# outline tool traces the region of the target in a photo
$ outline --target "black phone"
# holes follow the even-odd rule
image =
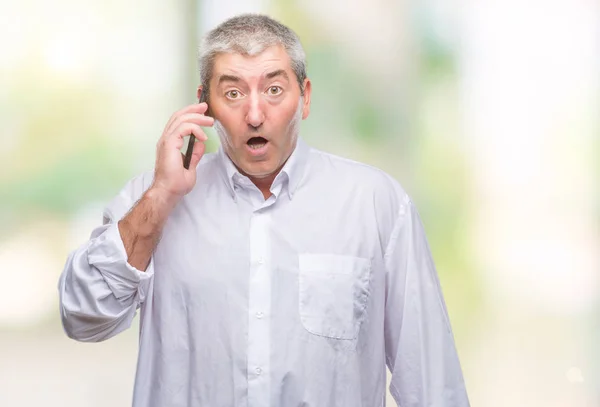
[[[189,167],[196,138],[193,134],[190,134],[190,135],[186,152],[183,165],[185,169],[189,169]],[[205,92],[202,91],[198,103],[201,103],[206,102]]]

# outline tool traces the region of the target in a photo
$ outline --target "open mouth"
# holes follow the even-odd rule
[[[268,142],[265,138],[261,137],[252,137],[247,141],[247,145],[249,146],[251,150],[259,150],[266,146]]]

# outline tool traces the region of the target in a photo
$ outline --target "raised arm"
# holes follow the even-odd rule
[[[157,146],[156,162],[153,176],[142,176],[131,180],[104,211],[104,224],[96,228],[87,242],[70,253],[59,281],[60,310],[63,326],[68,336],[81,341],[100,341],[112,337],[130,326],[137,308],[142,304],[152,286],[153,267],[152,255],[159,241],[163,227],[169,215],[179,200],[193,188],[196,182],[196,167],[204,153],[206,136],[200,127],[212,125],[213,119],[203,115],[208,106],[204,103],[189,106],[175,113],[168,122]],[[181,149],[187,134],[193,134],[200,142],[195,143],[189,170],[183,167]]]

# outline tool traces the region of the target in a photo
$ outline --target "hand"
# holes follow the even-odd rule
[[[204,115],[208,107],[205,103],[191,105],[173,114],[166,126],[162,135],[157,144],[154,180],[151,188],[158,190],[169,199],[177,201],[192,190],[196,182],[196,168],[205,151],[205,142],[207,137],[200,126],[212,126],[214,122],[213,118]],[[184,137],[191,134],[196,137],[189,169],[185,169],[183,165],[181,149],[184,143]]]

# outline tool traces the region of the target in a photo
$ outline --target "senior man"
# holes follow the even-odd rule
[[[64,329],[71,338],[91,342],[106,340],[128,328],[140,309],[140,341],[133,401],[135,407],[199,406],[222,407],[377,407],[385,405],[386,366],[391,370],[391,393],[400,407],[468,406],[467,394],[442,293],[420,219],[410,198],[396,181],[378,169],[310,148],[299,137],[300,122],[309,116],[311,93],[303,48],[294,31],[264,15],[240,15],[226,21],[207,34],[200,49],[200,94],[209,102],[191,105],[173,114],[157,144],[155,170],[133,178],[105,208],[103,225],[96,227],[88,241],[69,255],[59,283],[61,315]],[[205,154],[203,127],[214,125],[222,145],[217,153]],[[192,133],[196,140],[189,170],[182,165],[183,138]]]

